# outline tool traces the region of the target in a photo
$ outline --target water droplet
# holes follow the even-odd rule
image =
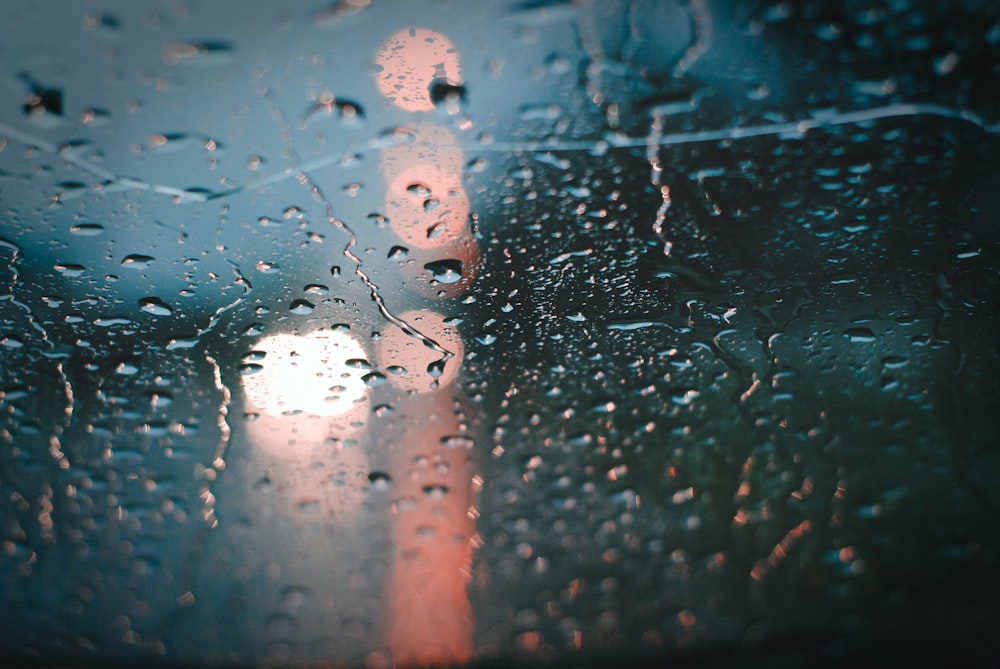
[[[875,336],[872,330],[868,327],[858,326],[860,327],[852,327],[845,330],[844,335],[853,343],[869,343],[875,341]]]
[[[429,186],[419,182],[414,182],[409,184],[406,189],[409,194],[422,200],[429,198],[432,192]]]
[[[278,272],[280,268],[278,264],[270,262],[262,261],[258,261],[256,264],[256,270],[264,274],[274,274]]]
[[[372,485],[372,490],[380,492],[388,490],[391,486],[391,477],[387,473],[379,471],[373,471],[368,474],[368,479]]]
[[[400,246],[393,246],[390,250],[387,256],[387,260],[400,261],[404,259],[408,256],[409,251],[406,247]]]
[[[311,295],[320,295],[320,296],[328,294],[329,290],[328,287],[322,284],[309,284],[304,287],[304,292]]]
[[[182,63],[207,67],[216,67],[230,63],[234,59],[233,48],[230,44],[219,41],[191,42],[178,42],[165,43],[162,52],[163,61],[170,65],[176,65]]]
[[[431,82],[429,88],[430,100],[434,106],[445,111],[450,114],[454,114],[458,112],[461,106],[466,100],[467,94],[467,90],[464,85],[452,82],[447,79],[436,79]]]
[[[137,374],[139,370],[138,366],[131,362],[123,361],[118,364],[115,370],[116,374],[127,376],[131,376]]]
[[[108,317],[106,318],[99,318],[94,320],[94,324],[99,327],[112,327],[120,325],[130,325],[134,322],[129,319],[124,317]]]
[[[168,316],[172,315],[173,311],[168,305],[158,298],[154,297],[147,297],[139,300],[139,305],[142,311],[157,316]]]
[[[308,301],[303,299],[299,299],[292,302],[289,308],[289,312],[299,315],[303,315],[311,313],[314,309],[315,305]]]
[[[75,235],[82,236],[96,236],[101,234],[105,231],[102,225],[95,223],[82,223],[70,227],[70,232]]]
[[[71,278],[75,278],[80,276],[87,270],[84,266],[77,264],[72,264],[68,263],[62,264],[63,263],[54,265],[55,270],[64,276]]]
[[[12,349],[22,348],[24,346],[24,342],[18,337],[14,335],[4,335],[0,340],[0,346]]]
[[[154,257],[141,254],[132,254],[125,257],[121,262],[121,266],[131,269],[141,270],[149,268],[150,264],[155,261]]]
[[[362,379],[367,387],[376,387],[381,385],[386,382],[387,379],[385,375],[379,372],[372,371],[362,377]]]
[[[463,263],[455,258],[430,262],[425,264],[424,269],[430,272],[435,280],[441,283],[448,284],[452,284],[460,281],[462,277]]]
[[[470,450],[474,448],[475,444],[474,440],[470,437],[462,435],[443,436],[440,440],[443,447],[448,448],[460,448]]]
[[[423,486],[422,491],[424,495],[433,500],[439,500],[444,498],[449,491],[448,487],[443,485],[426,485],[428,486]]]

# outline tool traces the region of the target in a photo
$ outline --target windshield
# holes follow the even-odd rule
[[[756,653],[763,664],[887,652],[934,664],[939,657],[997,660],[1000,481],[997,296],[1000,292],[1000,7],[990,2],[739,2],[699,0],[213,2],[7,0],[0,11],[0,480],[0,654],[26,662],[143,662],[390,667],[500,662],[695,660]]]

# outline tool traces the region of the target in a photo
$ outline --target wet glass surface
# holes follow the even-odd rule
[[[164,660],[173,663],[408,665],[577,659],[758,657],[762,663],[886,652],[991,663],[999,657],[1000,474],[997,297],[1000,292],[1000,6],[985,2],[408,2],[87,2],[8,0],[0,9],[0,587],[0,654],[26,661]]]

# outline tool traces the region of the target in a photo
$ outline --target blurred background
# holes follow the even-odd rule
[[[20,663],[67,665],[98,663],[396,666],[527,663],[861,663],[899,656],[918,666],[994,666],[1000,655],[1000,534],[998,263],[1000,259],[1000,8],[994,2],[645,0],[549,2],[131,2],[7,0],[0,11],[0,619],[0,653]]]

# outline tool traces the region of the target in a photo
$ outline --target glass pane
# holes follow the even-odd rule
[[[747,661],[769,666],[834,659],[848,665],[891,657],[921,666],[998,661],[1000,476],[997,296],[1000,292],[1000,7],[990,2],[729,2],[722,0],[523,2],[176,2],[8,0],[0,10],[0,548],[0,653],[21,663],[149,661],[285,665],[308,662],[370,667],[560,661],[604,664]]]

